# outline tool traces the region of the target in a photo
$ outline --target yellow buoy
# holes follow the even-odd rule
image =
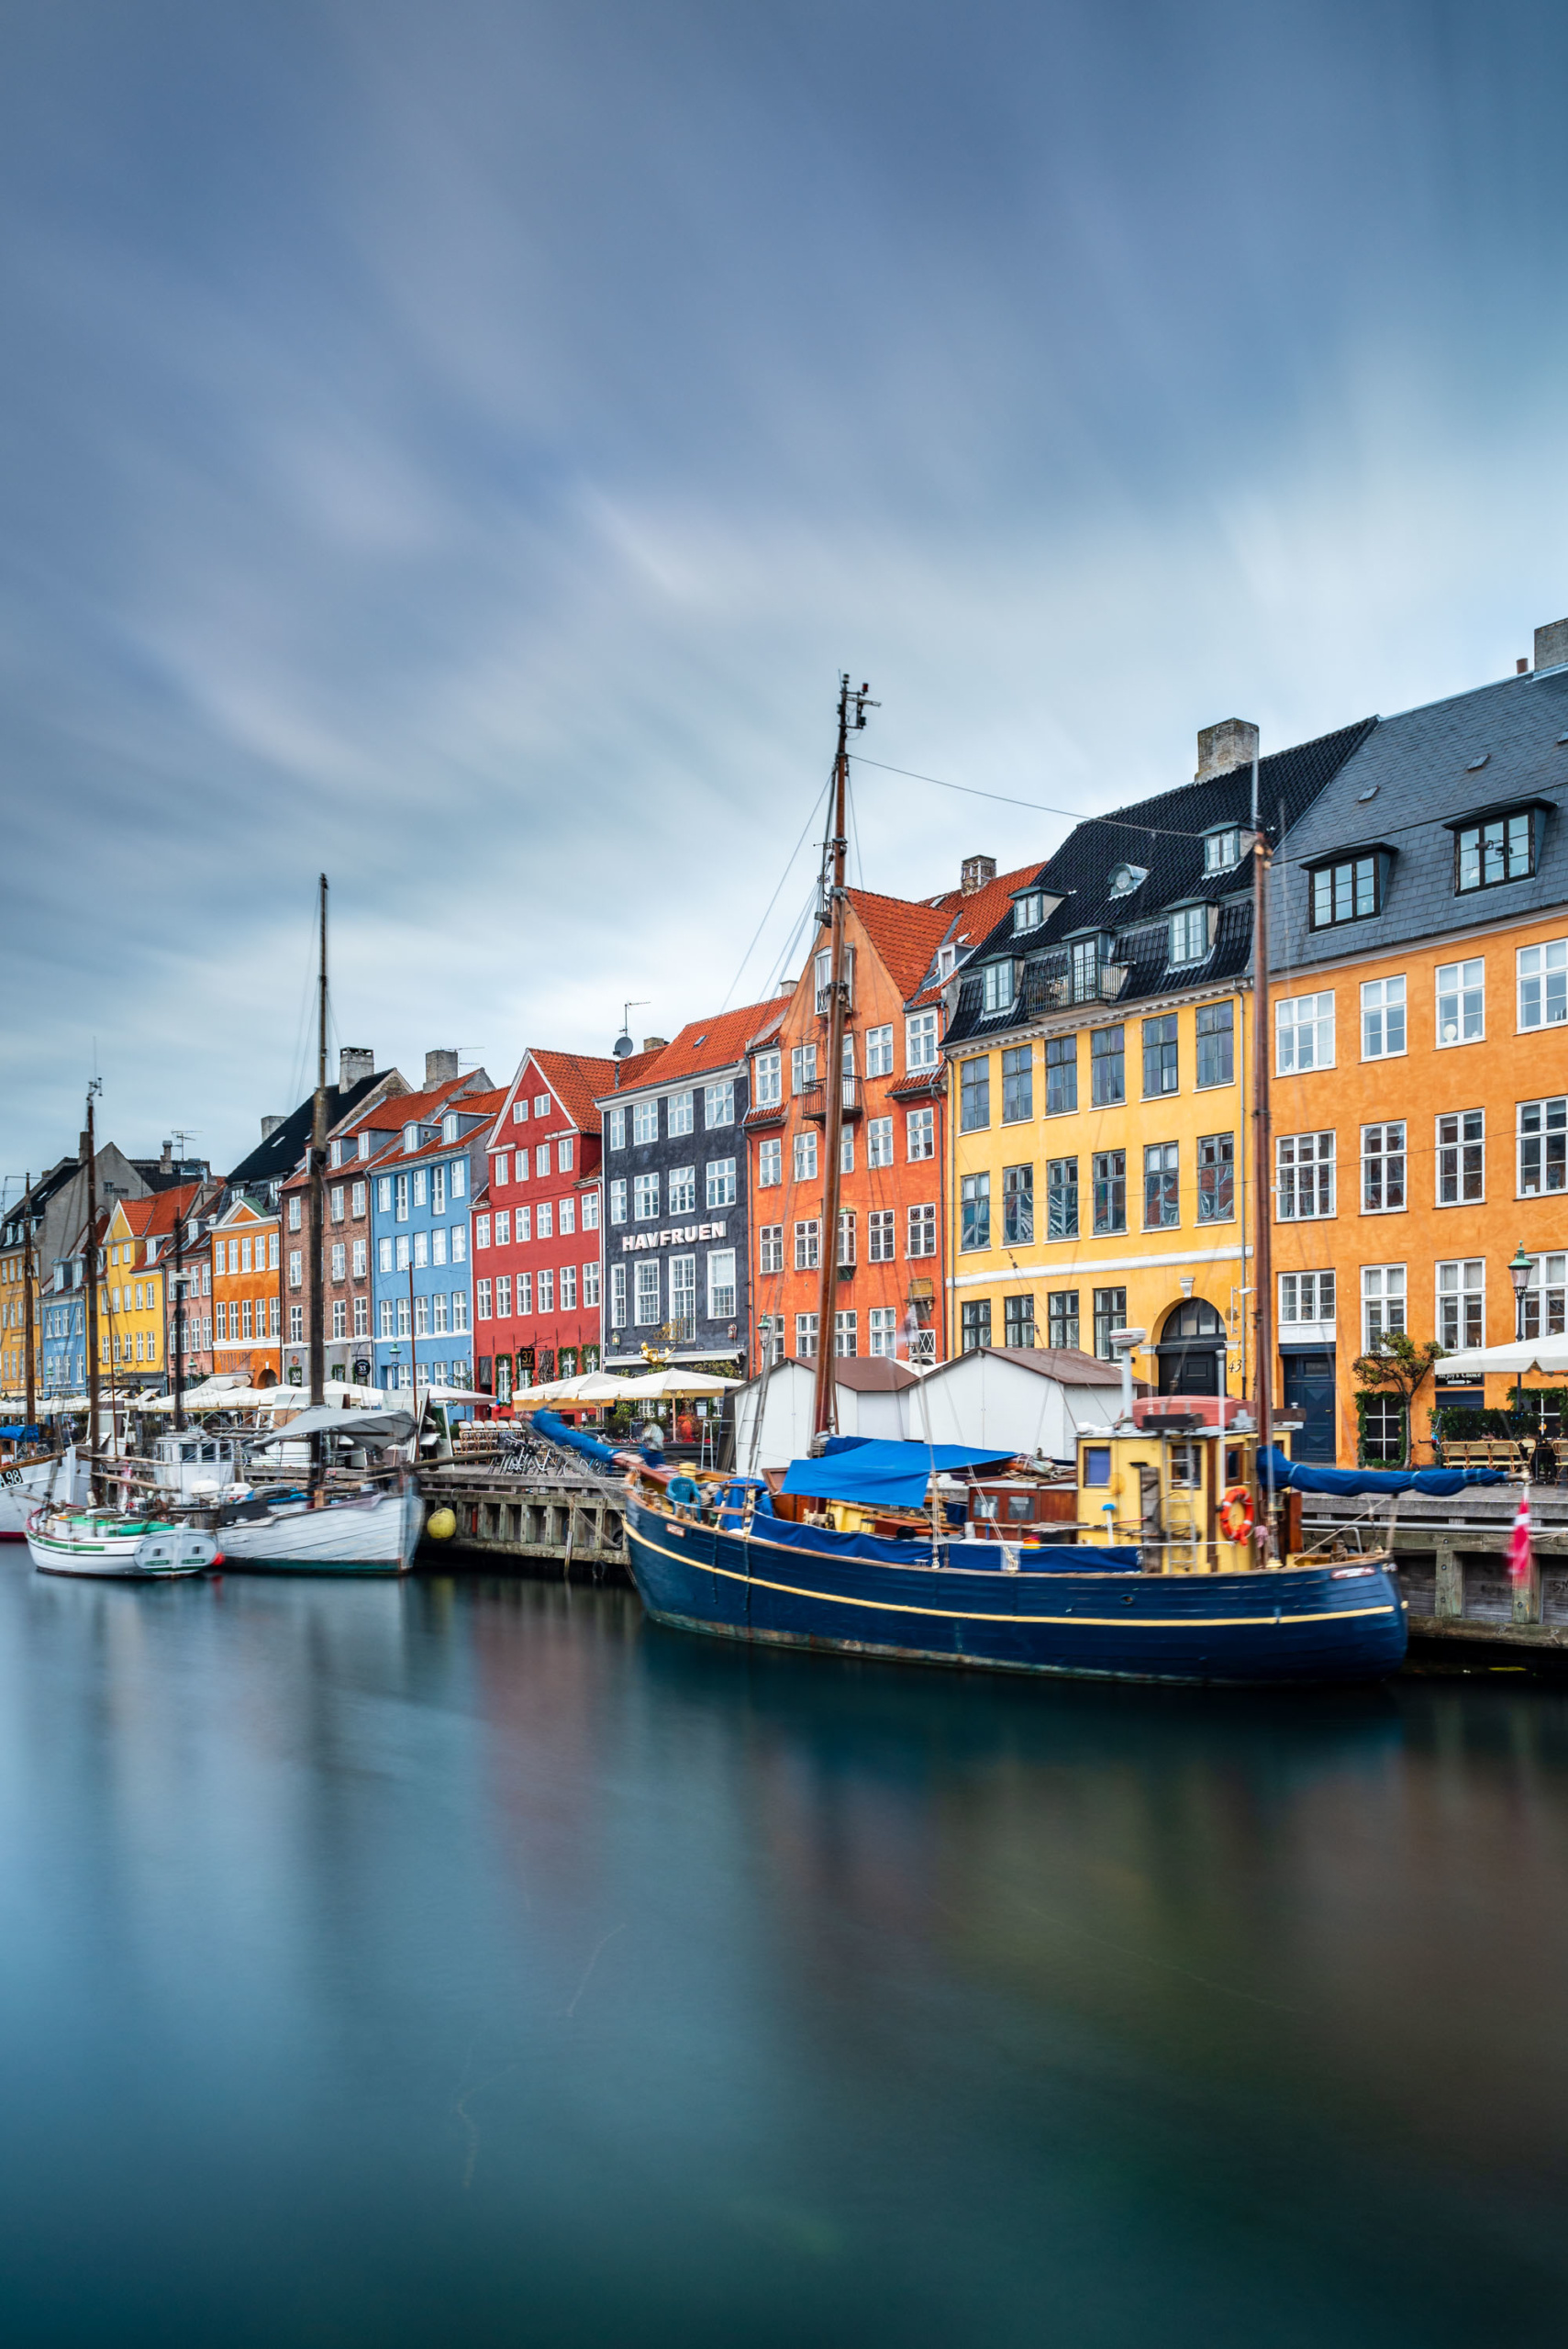
[[[431,1539],[443,1542],[450,1539],[456,1531],[457,1522],[454,1511],[449,1507],[443,1506],[433,1511],[428,1520],[425,1531]]]

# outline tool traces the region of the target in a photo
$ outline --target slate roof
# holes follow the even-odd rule
[[[1123,1005],[1177,988],[1223,981],[1245,972],[1251,956],[1252,860],[1251,850],[1229,871],[1204,873],[1204,836],[1230,825],[1250,825],[1251,768],[1243,766],[1083,821],[1039,872],[1041,888],[1062,900],[1036,931],[1015,933],[1010,908],[967,964],[945,1041],[950,1044],[984,1033],[1018,1028],[1053,1006],[1052,984],[1067,975],[1073,938],[1098,932],[1114,937],[1113,963],[1127,970],[1113,1002]],[[1267,829],[1279,836],[1282,802],[1287,836],[1377,723],[1366,720],[1260,760],[1260,806]],[[1169,960],[1169,914],[1184,905],[1215,905],[1218,915],[1207,956],[1174,966]],[[984,1013],[980,965],[1006,955],[1025,962],[1017,1002],[1000,1012]],[[1145,870],[1146,877],[1132,892],[1113,897],[1111,875],[1123,863]]]
[[[1377,721],[1297,826],[1283,860],[1270,952],[1272,970],[1294,972],[1350,954],[1373,955],[1414,941],[1501,918],[1528,918],[1568,901],[1568,666],[1512,677]],[[1539,828],[1538,871],[1529,877],[1458,896],[1454,890],[1453,838],[1448,820],[1537,796],[1556,809]],[[1309,881],[1303,861],[1383,842],[1393,853],[1383,908],[1372,918],[1316,931],[1309,927]]]
[[[230,1172],[228,1185],[238,1187],[284,1181],[293,1172],[310,1145],[314,1103],[312,1094]],[[344,1090],[334,1084],[327,1086],[327,1123],[329,1133],[390,1072],[380,1072]]]

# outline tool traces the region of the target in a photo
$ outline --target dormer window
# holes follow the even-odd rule
[[[459,1114],[448,1112],[442,1119],[441,1136],[443,1141],[449,1143],[455,1142],[459,1138]]]
[[[955,944],[945,944],[938,948],[936,962],[936,975],[939,983],[942,983],[952,976],[957,963],[957,948]]]
[[[1014,930],[1016,933],[1038,928],[1043,923],[1045,917],[1045,900],[1043,892],[1030,891],[1014,900]]]
[[[420,1129],[417,1122],[409,1122],[403,1127],[403,1149],[405,1154],[411,1154],[420,1147]]]
[[[1537,866],[1536,811],[1526,809],[1455,828],[1455,892],[1463,894],[1532,875]]]
[[[1148,877],[1148,870],[1124,862],[1114,868],[1109,878],[1109,894],[1112,898],[1121,898],[1134,894]]]
[[[340,1167],[343,1162],[343,1143],[341,1139],[334,1139],[330,1145],[330,1163],[334,1169]]]
[[[1000,962],[987,963],[982,972],[984,1009],[988,1014],[1010,1008],[1015,999],[1015,966],[1010,958]]]
[[[1242,837],[1240,826],[1230,826],[1207,834],[1204,842],[1204,873],[1208,875],[1231,870],[1240,863],[1242,852]]]
[[[1371,851],[1315,867],[1310,874],[1311,928],[1320,930],[1369,918],[1380,912],[1384,902],[1387,851]]]
[[[1072,990],[1073,1002],[1092,1001],[1098,997],[1102,955],[1102,941],[1098,936],[1074,941],[1072,949]]]
[[[368,1161],[371,1154],[371,1135],[368,1130],[361,1132],[357,1138],[357,1156],[361,1161]]]
[[[1173,966],[1196,963],[1207,955],[1209,949],[1208,908],[1199,906],[1181,908],[1170,917],[1169,932],[1169,961]]]

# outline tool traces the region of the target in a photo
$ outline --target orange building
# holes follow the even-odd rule
[[[948,1247],[944,1199],[946,1076],[941,1053],[946,982],[998,922],[1010,895],[1037,867],[998,877],[992,858],[966,859],[960,887],[925,900],[903,900],[853,888],[847,893],[845,933],[850,998],[842,1064],[844,1123],[833,1329],[819,1329],[824,1198],[829,931],[823,927],[799,982],[753,1040],[748,1144],[751,1158],[753,1319],[766,1325],[775,1355],[811,1359],[823,1342],[843,1356],[910,1354],[933,1362],[944,1353],[940,1308]]]
[[[1343,1462],[1429,1459],[1433,1410],[1507,1407],[1512,1378],[1445,1378],[1440,1364],[1407,1413],[1397,1394],[1360,1387],[1351,1366],[1383,1331],[1437,1341],[1447,1353],[1568,1330],[1568,839],[1559,813],[1568,796],[1568,622],[1537,631],[1535,667],[1502,682],[1377,723],[1292,834],[1280,876],[1272,959],[1273,1237],[1279,1398],[1306,1414],[1296,1453]],[[1509,1268],[1521,1246],[1530,1266],[1518,1300]]]
[[[239,1373],[254,1386],[270,1386],[280,1380],[282,1357],[281,1213],[277,1207],[261,1206],[242,1193],[217,1221],[212,1231],[212,1269],[213,1366],[217,1373]]]

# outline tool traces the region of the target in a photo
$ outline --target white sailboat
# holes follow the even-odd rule
[[[390,1481],[373,1481],[372,1455],[409,1441],[416,1424],[409,1412],[350,1411],[327,1407],[302,1411],[272,1432],[255,1438],[172,1433],[155,1440],[150,1465],[153,1483],[170,1506],[211,1512],[223,1561],[242,1570],[308,1573],[399,1575],[410,1571],[426,1513],[412,1472],[400,1464],[390,1471]],[[326,1453],[325,1475],[312,1483],[258,1483],[255,1476],[272,1452],[284,1470],[299,1465],[309,1475],[314,1453]]]
[[[0,1468],[0,1541],[22,1542],[27,1536],[28,1520],[40,1506],[51,1501],[85,1502],[90,1497],[87,1473],[72,1444],[63,1452],[39,1457],[7,1460]]]
[[[137,1516],[108,1508],[83,1508],[48,1504],[35,1510],[27,1526],[28,1545],[36,1569],[43,1573],[74,1576],[149,1579],[171,1578],[200,1574],[218,1561],[217,1542],[212,1533],[159,1516]]]

